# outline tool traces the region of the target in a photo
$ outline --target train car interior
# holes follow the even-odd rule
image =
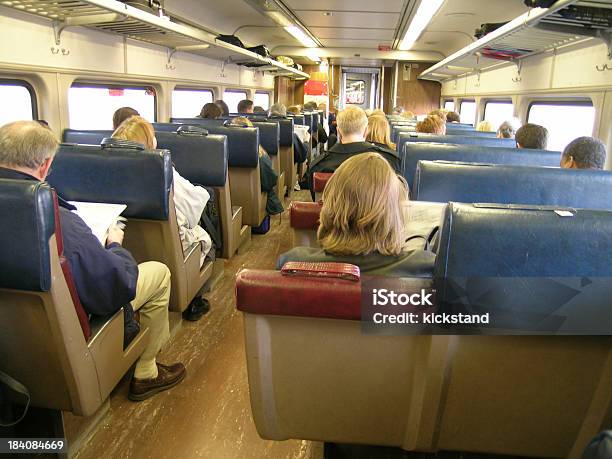
[[[545,458],[612,459],[612,0],[0,0],[0,456],[45,458],[464,459]]]

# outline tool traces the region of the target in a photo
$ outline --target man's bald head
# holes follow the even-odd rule
[[[42,126],[37,121],[16,121],[0,127],[0,164],[10,168],[16,168],[37,169],[47,160],[53,158],[58,148],[59,143],[53,132]]]

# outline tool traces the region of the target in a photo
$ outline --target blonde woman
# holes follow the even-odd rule
[[[437,115],[428,115],[424,120],[417,123],[416,128],[416,132],[421,133],[428,133],[438,135],[446,135],[446,124],[444,120]]]
[[[390,134],[390,126],[385,116],[374,115],[368,118],[368,129],[366,137],[366,141],[370,142],[382,148],[386,148],[395,151],[397,146],[391,141]]]
[[[386,159],[378,153],[363,153],[348,159],[337,169],[325,187],[317,237],[321,248],[297,247],[282,255],[276,265],[280,269],[287,261],[318,262],[335,262],[350,263],[359,266],[362,272],[370,274],[401,277],[406,276],[429,277],[433,269],[434,255],[426,251],[405,251],[404,229],[405,225],[404,205],[408,200],[408,188],[405,181],[397,175]]]
[[[484,121],[479,122],[476,128],[476,131],[483,132],[495,132],[495,130],[492,124],[488,121],[484,120]]]
[[[200,265],[204,262],[206,254],[211,250],[212,240],[208,234],[199,224],[201,216],[210,197],[209,193],[202,187],[195,186],[185,179],[173,168],[173,181],[174,201],[182,246],[185,253],[195,242],[200,242],[202,246],[202,254]],[[153,127],[147,120],[139,116],[132,116],[123,122],[112,135],[113,138],[137,142],[143,145],[148,149],[156,149],[157,143]]]

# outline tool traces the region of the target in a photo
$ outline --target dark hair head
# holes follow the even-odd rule
[[[304,104],[304,110],[307,111],[316,111],[318,108],[317,103],[313,101],[312,101]]]
[[[460,115],[456,112],[452,111],[447,113],[446,118],[447,122],[459,122],[460,120]]]
[[[254,106],[253,111],[255,113],[267,113],[265,109],[263,107],[259,106]]]
[[[239,102],[237,108],[238,113],[247,113],[252,109],[253,105],[254,105],[252,101],[248,99],[244,99]]]
[[[544,127],[536,124],[528,123],[517,130],[515,136],[516,143],[522,148],[533,149],[546,149],[548,142],[548,130]]]
[[[220,107],[214,103],[206,103],[202,108],[200,114],[200,118],[213,119],[219,118],[222,114],[222,111]]]
[[[588,136],[584,136],[576,139],[569,143],[564,150],[562,156],[562,163],[572,160],[578,169],[603,169],[605,165],[606,155],[606,149],[604,144],[599,140]]]
[[[214,103],[218,107],[220,108],[223,116],[229,116],[229,108],[226,103],[222,100],[215,100]]]
[[[123,107],[116,110],[113,116],[113,129],[117,129],[125,120],[133,116],[140,116],[139,112],[134,109],[130,107]]]

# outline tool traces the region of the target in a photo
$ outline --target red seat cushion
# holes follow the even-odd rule
[[[305,202],[293,201],[290,206],[290,226],[295,229],[316,229],[318,228],[320,212],[321,212],[322,202]]]
[[[324,189],[328,181],[331,177],[334,174],[332,173],[315,172],[313,175],[313,184],[314,192],[323,192]]]

